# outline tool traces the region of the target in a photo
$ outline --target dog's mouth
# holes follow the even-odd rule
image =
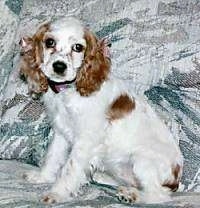
[[[61,82],[57,82],[52,80],[48,78],[47,79],[49,87],[56,93],[58,93],[64,90],[73,86],[76,79],[76,77],[72,80],[68,80]]]

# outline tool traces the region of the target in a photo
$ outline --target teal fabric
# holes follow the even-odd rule
[[[32,100],[27,93],[27,85],[18,77],[19,63],[19,51],[18,42],[22,36],[33,34],[40,23],[46,20],[50,20],[71,14],[79,18],[101,38],[106,37],[112,41],[111,53],[112,57],[112,73],[121,78],[126,82],[132,92],[146,95],[149,102],[173,133],[175,139],[179,144],[184,156],[184,168],[182,182],[179,191],[190,192],[200,192],[200,186],[200,71],[200,0],[153,0],[149,1],[143,0],[90,0],[86,1],[76,0],[36,0],[32,1],[26,0],[0,0],[0,99],[1,103],[0,138],[0,159],[15,159],[22,162],[40,166],[43,162],[48,145],[51,141],[53,134],[42,103],[38,100]]]

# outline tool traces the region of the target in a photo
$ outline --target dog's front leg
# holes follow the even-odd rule
[[[30,182],[35,183],[43,183],[54,182],[61,168],[64,164],[68,155],[69,149],[69,142],[63,135],[58,132],[54,132],[54,137],[52,142],[51,143],[47,153],[46,160],[44,165],[41,169],[40,171],[33,171],[27,172],[23,174],[23,177]]]
[[[57,179],[56,183],[53,186],[50,192],[43,197],[43,202],[47,203],[51,203],[68,201],[71,197],[76,196],[81,186],[89,182],[86,176],[85,172],[89,167],[89,159],[91,158],[90,151],[91,153],[91,148],[88,144],[84,143],[78,143],[80,144],[75,144],[73,148],[69,158],[66,164],[63,168],[61,175],[61,177]]]

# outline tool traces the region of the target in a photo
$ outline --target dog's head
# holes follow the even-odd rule
[[[107,54],[107,43],[103,40],[100,41],[94,34],[87,29],[76,19],[71,17],[60,19],[52,23],[48,23],[41,25],[36,33],[33,38],[37,46],[37,52],[42,64],[41,65],[41,69],[48,79],[54,82],[59,83],[70,83],[75,82],[77,89],[82,96],[87,96],[93,92],[99,89],[103,81],[106,80],[110,67],[110,60]]]

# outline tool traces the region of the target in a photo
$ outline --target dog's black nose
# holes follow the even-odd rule
[[[57,61],[53,63],[53,68],[54,72],[58,73],[59,74],[65,73],[63,72],[66,70],[67,66],[64,62],[58,61]]]

